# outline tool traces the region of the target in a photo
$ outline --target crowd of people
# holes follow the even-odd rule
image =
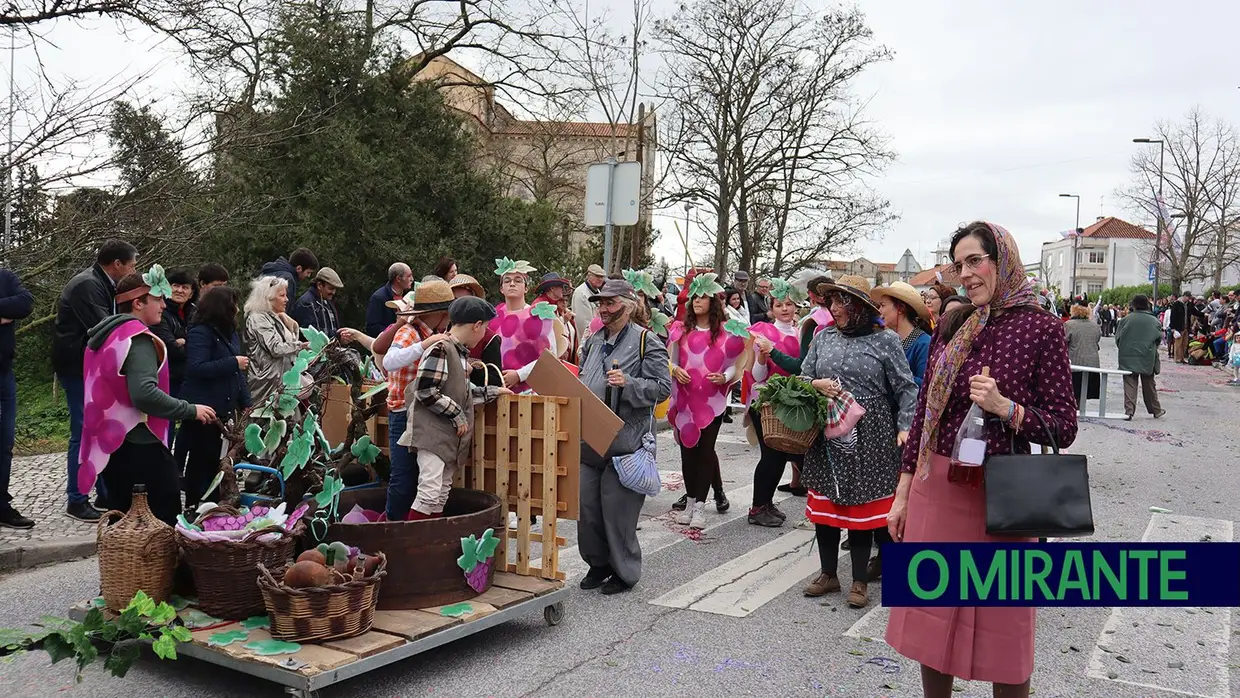
[[[527,390],[534,365],[546,351],[572,367],[586,387],[618,415],[624,425],[605,454],[581,444],[579,549],[589,568],[579,586],[611,595],[628,591],[641,580],[642,552],[636,533],[645,495],[622,485],[615,463],[652,443],[656,410],[664,404],[680,456],[685,491],[672,517],[689,530],[708,527],[707,502],[727,511],[715,441],[735,399],[745,405],[744,422],[758,448],[747,522],[760,527],[783,527],[788,516],[773,503],[779,487],[806,498],[805,512],[819,543],[820,570],[803,592],[812,597],[844,592],[838,562],[843,548],[852,560],[846,603],[859,609],[870,603],[868,584],[882,576],[882,548],[890,541],[987,541],[984,491],[949,476],[953,440],[972,405],[984,409],[987,453],[1029,452],[1031,443],[1070,445],[1076,436],[1077,397],[1068,361],[1071,335],[1024,273],[1015,242],[1001,226],[979,221],[959,228],[950,240],[957,288],[939,284],[920,292],[901,282],[875,288],[863,277],[815,277],[802,287],[777,278],[755,280],[737,270],[726,287],[715,272],[688,273],[680,286],[633,269],[617,275],[591,264],[580,284],[521,260],[499,259],[495,270],[463,270],[446,258],[420,279],[406,263],[392,263],[385,283],[370,295],[362,331],[344,325],[335,295],[349,282],[302,248],[249,274],[245,302],[223,267],[137,272],[138,249],[115,240],[100,246],[95,263],[65,286],[58,304],[52,357],[72,415],[66,505],[69,516],[95,522],[101,509],[125,509],[134,485],[144,485],[156,515],[167,521],[198,502],[218,467],[223,425],[244,409],[267,409],[281,399],[283,378],[307,344],[300,330],[309,326],[374,359],[374,376],[386,382],[391,466],[384,519],[419,520],[441,516],[454,469],[469,450],[473,405]],[[886,641],[920,665],[926,695],[951,695],[953,677],[994,682],[999,695],[1028,695],[1033,662],[1034,611],[1020,608],[893,608]],[[848,427],[816,439],[804,456],[782,452],[765,441],[754,398],[760,388],[774,375],[799,377],[823,395],[847,405]],[[1164,326],[1140,296],[1116,329],[1123,363],[1127,339],[1156,352]],[[0,276],[0,357],[12,363],[11,322],[30,313],[31,299],[8,271]],[[1178,331],[1205,311],[1178,300],[1165,327]],[[470,271],[496,274],[501,298],[491,298]],[[7,525],[34,525],[10,507],[0,510]],[[0,408],[11,425],[10,390],[0,397]],[[792,482],[779,485],[790,462]]]

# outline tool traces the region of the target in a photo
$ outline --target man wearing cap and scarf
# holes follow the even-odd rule
[[[102,479],[107,493],[106,505],[111,509],[128,511],[135,485],[144,485],[151,511],[164,522],[173,526],[181,509],[178,465],[168,448],[169,426],[173,420],[197,419],[205,424],[217,419],[212,407],[192,404],[171,396],[166,346],[150,329],[160,323],[166,299],[172,291],[162,268],[157,265],[143,275],[131,274],[118,281],[115,298],[118,312],[95,325],[88,334],[83,369],[86,390],[81,450],[81,464],[77,472],[79,492],[89,492],[97,478]]]
[[[414,502],[418,478],[417,466],[409,449],[398,443],[408,424],[406,389],[413,381],[423,352],[433,344],[446,338],[446,334],[440,334],[447,320],[447,311],[453,299],[452,292],[447,283],[439,279],[420,283],[411,296],[389,302],[397,314],[396,331],[390,347],[384,353],[383,363],[388,383],[387,401],[389,425],[389,450],[391,465],[386,511],[389,520],[404,520]]]
[[[339,275],[329,267],[323,267],[316,273],[312,286],[298,300],[290,313],[290,317],[297,322],[300,327],[313,327],[331,338],[336,337],[342,327],[338,309],[334,301],[335,293],[344,287]]]
[[[599,315],[596,307],[590,301],[591,296],[597,293],[607,279],[607,273],[602,267],[596,264],[592,264],[587,268],[584,282],[573,291],[571,307],[577,332],[578,341],[583,343],[589,332],[590,322]]]
[[[456,467],[470,457],[475,405],[492,402],[502,395],[511,394],[510,389],[494,386],[480,386],[470,383],[470,349],[485,337],[488,323],[497,315],[495,309],[482,299],[464,296],[451,302],[448,311],[450,325],[446,337],[429,346],[420,361],[414,381],[407,389],[406,404],[411,405],[408,425],[398,442],[407,448],[417,447],[417,495],[405,519],[416,520],[441,517],[449,495]]]
[[[667,349],[657,336],[630,321],[638,300],[632,286],[625,280],[609,280],[590,298],[597,306],[604,327],[584,341],[581,351],[580,379],[599,400],[605,400],[610,386],[613,399],[609,407],[623,420],[623,426],[605,455],[596,454],[584,441],[581,446],[580,507],[578,534],[579,552],[590,568],[580,584],[582,589],[602,588],[602,593],[609,595],[626,591],[638,582],[641,574],[641,551],[636,530],[645,496],[621,485],[611,458],[634,453],[642,446],[644,437],[652,432],[654,406],[670,397],[672,386]]]

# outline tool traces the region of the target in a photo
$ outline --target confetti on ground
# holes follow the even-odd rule
[[[1170,433],[1158,430],[1131,428],[1109,423],[1105,420],[1097,418],[1081,417],[1080,421],[1131,434],[1143,438],[1147,441],[1154,443],[1164,443],[1178,447],[1184,447],[1183,442],[1173,437]]]

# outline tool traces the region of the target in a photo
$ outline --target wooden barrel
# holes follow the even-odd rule
[[[479,594],[469,585],[456,559],[462,555],[461,539],[472,535],[479,537],[490,527],[497,537],[507,535],[506,522],[501,521],[500,500],[496,495],[477,490],[453,488],[445,508],[444,517],[420,521],[355,524],[336,523],[329,527],[327,541],[339,541],[367,552],[383,552],[387,559],[387,575],[384,579],[377,606],[381,610],[426,608],[470,600]],[[386,488],[378,487],[341,492],[339,511],[348,512],[356,503],[369,510],[383,511],[386,501]],[[493,565],[487,580],[488,589],[495,570]]]

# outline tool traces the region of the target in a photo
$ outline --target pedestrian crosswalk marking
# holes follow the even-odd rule
[[[648,560],[652,555],[687,539],[681,532],[662,525],[663,520],[648,518],[667,515],[671,502],[660,499],[648,499],[642,513],[642,524],[638,537],[644,559]],[[753,485],[751,484],[725,492],[732,505],[728,512],[721,514],[710,512],[707,517],[707,526],[703,532],[707,534],[746,516],[753,496]],[[559,569],[565,573],[569,582],[585,574],[589,569],[580,556],[577,545],[561,549]],[[777,504],[791,497],[789,493],[777,491],[772,501]],[[799,507],[802,500],[794,500]],[[672,492],[679,499],[680,493]]]
[[[1200,609],[1172,608],[1114,608],[1105,624],[1094,647],[1086,675],[1091,678],[1200,698],[1231,698],[1229,664],[1231,630],[1231,610],[1226,608]],[[1194,542],[1207,539],[1222,542],[1233,541],[1233,522],[1226,520],[1154,513],[1141,540],[1145,542]],[[1116,656],[1124,656],[1129,662],[1117,661]]]
[[[819,570],[819,558],[813,549],[814,533],[809,531],[793,530],[749,552],[707,572],[672,591],[650,602],[654,605],[705,612],[734,617],[745,617]]]

